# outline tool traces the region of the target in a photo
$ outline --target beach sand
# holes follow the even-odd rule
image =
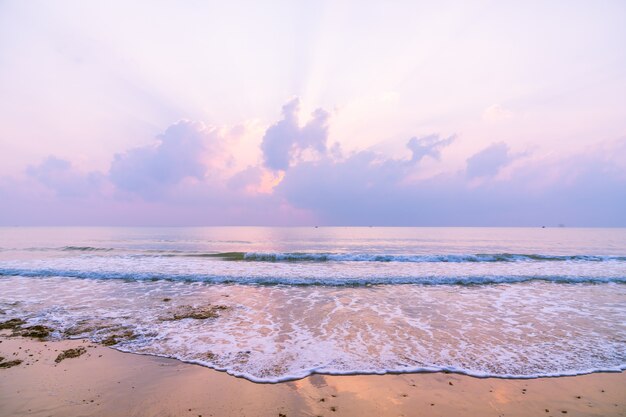
[[[626,416],[626,373],[601,373],[581,376],[524,380],[482,379],[447,373],[422,374],[339,376],[315,375],[301,380],[277,384],[258,384],[207,368],[170,359],[124,353],[85,340],[45,341],[8,336],[5,332],[0,338],[0,355],[5,361],[22,360],[21,364],[8,368],[0,368],[0,416],[246,416],[543,416]],[[85,347],[85,354],[55,362],[59,354],[66,350]]]

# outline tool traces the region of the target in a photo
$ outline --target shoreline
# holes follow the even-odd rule
[[[301,377],[287,377],[276,380],[266,380],[256,379],[239,374],[232,373],[227,369],[220,369],[201,361],[179,359],[175,357],[165,355],[148,353],[134,352],[116,348],[115,346],[106,346],[112,349],[125,354],[153,357],[174,360],[185,364],[202,367],[217,372],[224,373],[231,377],[242,379],[255,384],[272,385],[297,381],[316,376],[331,377],[372,376],[415,375],[444,374],[457,375],[470,378],[481,379],[510,380],[524,380],[553,379],[575,377],[597,374],[617,374],[626,372],[626,364],[622,367],[609,369],[591,370],[577,372],[558,374],[541,374],[526,376],[481,375],[473,374],[469,372],[443,368],[439,369],[435,368],[421,368],[414,370],[400,371],[392,370],[381,372],[363,372],[359,371],[342,373],[340,372],[323,372],[313,371]],[[69,340],[85,340],[89,343],[101,345],[99,342],[93,342],[88,339],[66,339]]]
[[[450,415],[513,416],[556,415],[595,416],[626,416],[626,372],[603,372],[574,376],[547,377],[527,379],[486,378],[442,372],[342,375],[314,374],[297,380],[275,383],[258,383],[199,365],[168,358],[122,352],[84,339],[44,341],[0,334],[0,356],[6,361],[23,360],[20,364],[0,371],[0,416],[76,416],[83,415],[104,416],[121,415],[144,416],[348,416],[352,415],[367,416],[443,416]],[[59,355],[69,349],[85,352],[55,362]]]

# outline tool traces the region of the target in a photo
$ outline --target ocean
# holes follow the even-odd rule
[[[170,357],[220,370],[257,382],[278,382],[301,378],[311,374],[371,374],[448,371],[481,377],[524,378],[571,375],[626,369],[626,229],[530,228],[354,228],[331,227],[281,228],[249,227],[167,228],[15,228],[0,228],[0,323],[17,317],[30,325],[43,325],[52,329],[51,338],[87,338],[126,352]]]

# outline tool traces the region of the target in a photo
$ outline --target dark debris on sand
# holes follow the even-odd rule
[[[5,329],[9,329],[14,330],[21,327],[25,322],[24,320],[20,319],[12,319],[2,322],[0,322],[0,330]]]
[[[112,346],[117,344],[122,341],[133,340],[138,337],[132,331],[128,330],[121,333],[117,333],[109,336],[101,341],[102,344],[106,346]]]
[[[0,323],[0,330],[7,329],[12,331],[12,336],[19,336],[39,339],[42,340],[49,336],[53,329],[49,327],[41,325],[36,325],[25,327],[22,326],[27,322],[21,319],[15,318]]]
[[[68,349],[59,354],[55,360],[56,363],[59,363],[65,359],[78,357],[86,353],[86,349],[83,347],[80,347],[76,348]]]
[[[7,361],[3,360],[6,358],[0,358],[0,368],[9,368],[20,365],[23,361],[21,360],[17,360]]]
[[[79,322],[68,328],[63,331],[64,336],[71,338],[75,336],[86,334],[90,334],[95,332],[99,330],[109,328],[105,325],[95,324],[91,323],[86,320]]]
[[[46,326],[40,325],[33,325],[35,326],[26,327],[19,330],[17,334],[24,337],[36,338],[41,340],[49,336],[53,329]]]
[[[198,320],[218,318],[221,311],[230,309],[230,307],[222,305],[209,305],[196,307],[185,305],[186,306],[181,306],[171,311],[168,315],[161,318],[162,321],[169,321],[180,320],[189,318]]]

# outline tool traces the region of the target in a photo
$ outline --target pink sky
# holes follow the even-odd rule
[[[0,225],[523,225],[626,226],[626,4],[622,2],[340,2],[258,4],[247,2],[132,2],[87,3],[78,1],[40,2],[3,1],[0,10]]]

